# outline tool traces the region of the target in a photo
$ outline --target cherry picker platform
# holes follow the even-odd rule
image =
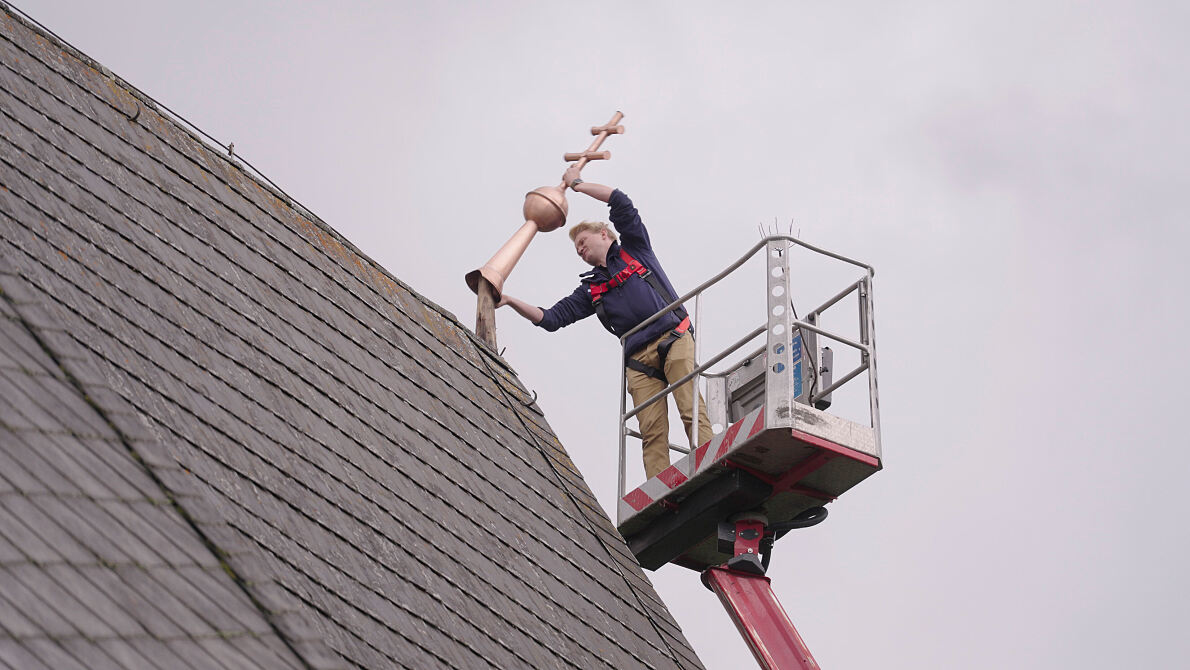
[[[678,305],[695,299],[695,331],[701,333],[699,297],[762,250],[766,258],[766,313],[763,324],[638,406],[626,409],[626,377],[622,376],[619,446],[618,528],[643,568],[655,570],[670,562],[703,573],[703,582],[718,594],[764,668],[818,668],[773,594],[764,574],[773,542],[787,531],[823,520],[824,506],[882,468],[872,294],[872,267],[781,234],[764,238],[732,265],[624,335],[622,340]],[[668,395],[693,379],[695,414],[699,403],[700,376],[706,383],[706,409],[711,423],[724,429],[701,441],[694,421],[696,449],[670,448],[685,453],[675,464],[633,489],[626,491],[626,439],[641,435],[628,427],[628,421],[653,402],[666,402]],[[790,251],[799,249],[860,270],[860,276],[801,318],[797,318],[791,299]],[[828,412],[835,390],[866,372],[868,421],[854,421]],[[853,296],[858,307],[858,338],[821,328],[822,314]],[[833,373],[833,352],[826,342],[855,350],[859,365],[839,376]],[[765,343],[720,372],[706,372],[761,337]]]

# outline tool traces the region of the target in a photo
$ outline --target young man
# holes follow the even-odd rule
[[[594,314],[613,335],[620,337],[678,297],[652,249],[647,231],[629,197],[620,190],[580,180],[578,170],[572,167],[563,175],[567,187],[609,204],[611,220],[621,237],[620,241],[605,223],[584,221],[568,231],[579,256],[594,269],[581,275],[579,287],[547,310],[505,294],[497,306],[509,305],[529,321],[551,332]],[[678,307],[626,340],[624,350],[628,389],[636,406],[694,370],[694,342],[685,310]],[[668,403],[662,399],[637,414],[643,439],[643,455],[646,477],[652,478],[670,465]],[[688,437],[692,440],[692,385],[688,382],[672,392]],[[713,435],[700,397],[698,442],[706,442]]]

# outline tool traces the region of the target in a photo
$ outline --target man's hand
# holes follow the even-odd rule
[[[570,165],[564,173],[563,177],[563,181],[568,188],[573,188],[573,184],[574,180],[580,178],[580,169],[577,162]]]
[[[603,202],[608,202],[614,189],[605,185],[584,181],[577,187],[574,186],[574,181],[580,178],[578,164],[576,163],[568,167],[563,176],[563,180],[567,187]]]

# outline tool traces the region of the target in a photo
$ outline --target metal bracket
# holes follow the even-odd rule
[[[765,536],[767,520],[762,514],[741,514],[719,524],[718,535],[719,550],[724,553],[730,553],[734,556],[724,566],[729,569],[763,576],[765,570],[760,557],[761,543]]]

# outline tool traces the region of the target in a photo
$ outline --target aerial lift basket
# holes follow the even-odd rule
[[[618,528],[643,567],[654,570],[670,562],[699,571],[724,564],[733,558],[729,521],[743,514],[761,515],[773,529],[833,500],[881,468],[881,456],[872,298],[872,267],[810,245],[790,236],[775,235],[765,238],[731,266],[642,323],[634,333],[679,304],[696,298],[762,251],[766,258],[766,314],[762,325],[696,367],[694,371],[635,408],[625,409],[626,378],[622,376],[619,453]],[[627,422],[652,402],[667,402],[667,395],[693,378],[697,389],[700,376],[706,380],[708,419],[724,430],[696,439],[697,448],[670,447],[686,454],[664,471],[629,491],[625,488],[626,438],[641,436]],[[790,252],[799,247],[860,270],[860,276],[799,320],[791,307]],[[869,421],[859,423],[827,412],[834,390],[866,372]],[[858,305],[858,339],[820,328],[822,312],[853,299]],[[833,374],[833,352],[828,343],[857,350],[859,365],[843,374]],[[718,373],[705,372],[761,337],[765,344]],[[695,307],[695,331],[701,333],[700,310]]]

